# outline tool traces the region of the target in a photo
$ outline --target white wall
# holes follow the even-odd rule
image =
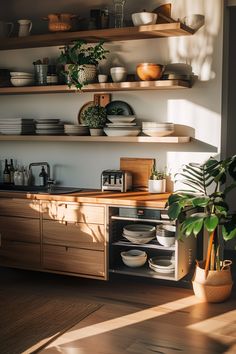
[[[62,185],[67,185],[96,188],[100,186],[100,175],[103,169],[112,168],[119,168],[119,160],[120,156],[133,157],[156,157],[158,167],[162,168],[166,166],[174,172],[185,162],[194,161],[201,162],[210,156],[220,153],[221,127],[221,94],[222,72],[222,49],[223,43],[222,34],[223,0],[197,0],[193,1],[185,0],[173,0],[172,15],[176,19],[192,13],[201,13],[205,15],[205,25],[194,36],[159,39],[140,40],[109,43],[105,46],[111,51],[111,57],[103,67],[106,72],[113,63],[119,61],[127,67],[129,73],[134,73],[137,63],[147,61],[166,64],[173,62],[184,62],[192,65],[194,73],[199,76],[199,81],[190,89],[173,91],[169,90],[165,91],[119,92],[111,94],[113,100],[119,99],[125,101],[131,105],[140,121],[145,120],[167,121],[175,123],[181,134],[190,133],[196,138],[189,144],[174,145],[158,144],[79,143],[0,142],[0,160],[13,157],[18,163],[26,165],[34,161],[46,160],[52,165],[54,176]],[[55,94],[0,96],[0,118],[12,117],[57,118],[67,122],[77,122],[78,111],[83,104],[93,99],[93,93],[76,94]],[[5,51],[0,52],[0,67],[15,70],[33,71],[33,61],[46,56],[53,59],[60,53],[57,47],[46,48],[28,49]],[[21,2],[10,0],[5,11],[5,18],[11,20],[32,12],[35,18],[38,12],[41,16],[48,2],[41,0],[42,8],[26,0]],[[129,3],[126,14],[128,20],[132,4],[134,11],[144,8],[151,10],[157,6],[157,1],[138,1]],[[57,1],[57,13],[65,1]],[[71,0],[65,3],[73,9],[75,2]],[[102,4],[97,1],[91,1],[92,4]],[[49,4],[55,3],[51,0]],[[29,8],[25,9],[26,4]]]

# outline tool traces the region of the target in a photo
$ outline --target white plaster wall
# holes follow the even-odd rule
[[[172,17],[177,18],[193,13],[201,13],[205,15],[205,25],[194,36],[184,37],[117,42],[106,44],[107,48],[111,51],[111,55],[107,63],[103,63],[102,69],[106,71],[115,63],[119,62],[126,66],[130,74],[135,72],[136,63],[147,61],[162,63],[184,62],[192,65],[194,73],[200,77],[192,89],[167,91],[120,92],[112,93],[112,100],[120,99],[125,101],[131,105],[139,121],[146,120],[167,121],[175,123],[179,132],[183,134],[191,134],[194,138],[190,144],[171,145],[165,144],[154,144],[82,143],[64,143],[4,142],[0,142],[0,159],[2,163],[5,158],[13,158],[19,165],[27,165],[31,162],[45,160],[49,162],[53,168],[54,179],[65,185],[100,188],[100,176],[103,169],[112,168],[119,168],[119,160],[120,156],[133,157],[156,157],[158,167],[162,168],[166,167],[173,172],[177,171],[184,162],[195,161],[201,162],[212,155],[217,155],[220,151],[221,125],[222,42],[223,0],[197,0],[193,1],[185,0],[173,0]],[[93,99],[93,94],[89,93],[77,94],[55,94],[0,96],[0,118],[12,117],[57,118],[67,122],[76,122],[79,109],[85,103]],[[4,51],[0,51],[0,67],[15,70],[33,70],[32,62],[42,57],[56,58],[59,53],[58,47]],[[26,5],[30,6],[28,1],[24,0],[19,8],[19,2],[10,0],[5,11],[5,17],[9,19],[23,16]],[[158,6],[157,1],[129,1],[128,5],[129,13],[144,8],[151,10]],[[43,8],[27,8],[27,14],[32,12],[35,16],[43,11],[48,2],[41,1]],[[57,1],[57,10],[66,1]],[[72,5],[76,2],[71,0],[65,3]],[[98,1],[91,1],[91,4],[102,4]],[[51,0],[50,5],[56,2]],[[127,9],[126,17],[129,18]]]

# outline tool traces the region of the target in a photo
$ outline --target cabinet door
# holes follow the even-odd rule
[[[79,203],[75,203],[51,201],[51,202],[42,202],[43,214],[43,219],[49,219],[58,220],[62,222],[79,222],[95,224],[105,224],[105,213],[104,206],[88,205],[82,205]]]
[[[1,240],[0,255],[0,265],[10,266],[9,267],[14,266],[22,268],[35,269],[40,269],[40,245],[35,243],[22,242],[10,240],[10,241],[4,239]]]
[[[90,224],[81,223],[71,224],[69,223],[66,225],[57,221],[43,220],[43,244],[49,244],[62,245],[67,246],[99,250],[104,250],[105,246],[105,230],[104,225]]]
[[[39,243],[40,243],[40,221],[36,219],[32,219],[22,218],[16,217],[0,216],[0,233],[1,239],[4,239],[9,241],[12,240],[24,242]]]
[[[105,273],[105,269],[104,265],[105,261],[104,252],[100,251],[88,250],[84,249],[80,249],[69,247],[50,245],[44,245],[43,250],[43,266],[45,269],[73,273],[80,275],[99,277],[104,277]]]
[[[28,218],[35,218],[39,219],[40,215],[39,213],[40,209],[40,206],[39,201],[32,200],[28,200],[13,198],[0,198],[0,215],[5,216],[16,216]]]

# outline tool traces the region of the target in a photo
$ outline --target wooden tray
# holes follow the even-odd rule
[[[155,159],[149,158],[131,158],[121,157],[120,160],[120,169],[128,171],[132,173],[132,178],[133,190],[148,191],[148,180],[151,174],[151,171],[155,163]]]

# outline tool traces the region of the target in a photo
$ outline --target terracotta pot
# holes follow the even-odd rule
[[[164,66],[159,64],[151,63],[141,63],[137,65],[136,71],[139,78],[144,81],[156,80],[160,79],[164,70]]]
[[[232,288],[233,283],[232,278],[230,267],[231,261],[229,263],[221,268],[221,270],[209,270],[206,278],[205,271],[204,267],[206,262],[200,262],[196,267],[194,276],[192,280],[193,288],[196,297],[197,297],[201,300],[208,302],[221,302],[226,300],[230,296]]]

